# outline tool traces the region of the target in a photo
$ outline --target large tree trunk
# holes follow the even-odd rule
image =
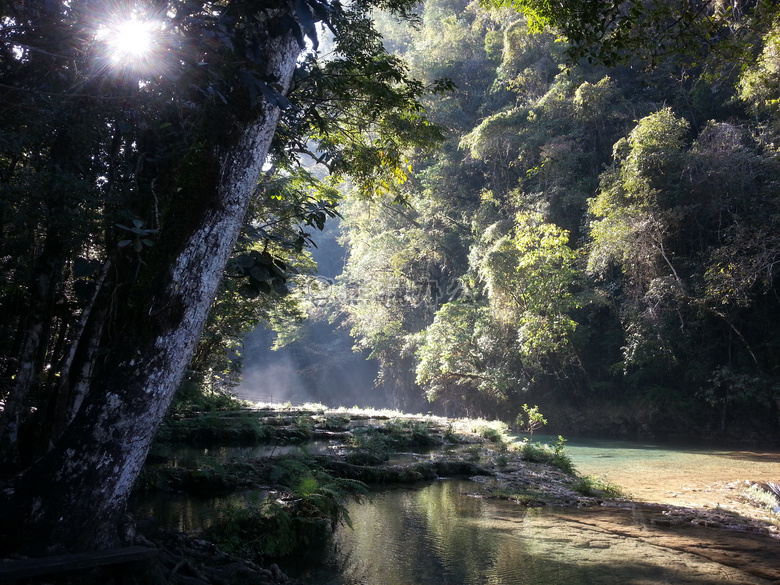
[[[263,118],[236,130],[232,143],[219,154],[220,172],[215,204],[205,207],[167,273],[164,287],[150,309],[159,313],[161,326],[155,337],[139,347],[115,348],[100,375],[93,381],[80,409],[53,449],[35,463],[6,490],[3,502],[0,553],[18,549],[30,553],[107,548],[121,543],[118,526],[135,479],[142,466],[157,429],[190,360],[260,176],[279,118],[278,108],[266,105]],[[266,54],[270,60],[268,73],[277,78],[286,91],[301,49],[292,34],[270,39]]]

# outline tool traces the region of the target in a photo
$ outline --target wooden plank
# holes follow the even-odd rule
[[[67,554],[18,560],[6,560],[0,561],[0,581],[5,581],[53,574],[135,562],[150,559],[159,553],[159,549],[139,546],[130,547],[90,552]]]

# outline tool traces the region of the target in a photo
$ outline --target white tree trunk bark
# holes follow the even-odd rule
[[[202,216],[170,268],[165,292],[156,299],[151,309],[167,316],[173,323],[146,347],[139,348],[135,357],[119,362],[90,389],[81,408],[53,450],[33,465],[6,493],[8,506],[17,508],[15,518],[26,533],[37,533],[36,542],[23,543],[28,551],[49,552],[62,548],[73,550],[97,549],[115,546],[119,541],[117,527],[136,477],[141,469],[158,427],[191,359],[262,170],[280,115],[279,109],[267,104],[262,119],[247,125],[229,149],[220,154],[220,173],[217,200]],[[275,76],[286,92],[301,49],[292,34],[272,39],[266,53],[272,59],[268,72]],[[7,523],[0,531],[6,543],[0,543],[0,550],[14,540],[14,524]]]

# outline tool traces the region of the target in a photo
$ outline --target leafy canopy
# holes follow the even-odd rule
[[[495,8],[512,8],[526,15],[529,25],[533,31],[539,32],[549,27],[559,32],[569,45],[567,51],[572,63],[584,59],[610,66],[628,61],[632,56],[640,56],[647,64],[654,66],[666,59],[699,61],[716,47],[720,50],[750,34],[755,23],[748,25],[746,15],[761,21],[770,20],[775,9],[772,2],[724,2],[713,0],[685,0],[678,2],[667,0],[568,0],[564,1],[544,0],[481,0],[483,6]]]

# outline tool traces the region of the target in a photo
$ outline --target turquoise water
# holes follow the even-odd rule
[[[695,504],[700,505],[707,503],[717,505],[708,491],[729,485],[739,487],[745,480],[758,481],[780,481],[780,452],[751,450],[729,450],[704,446],[691,447],[643,442],[585,439],[571,439],[566,443],[567,450],[580,474],[601,476],[622,487],[631,494],[632,498],[648,502],[670,503],[677,505]],[[554,442],[557,437],[533,436],[533,441]]]

